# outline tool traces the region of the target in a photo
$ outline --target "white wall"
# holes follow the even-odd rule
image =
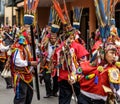
[[[8,25],[12,26],[12,7],[5,7],[5,11],[4,22],[5,20],[4,25],[6,25],[6,21],[7,23],[6,18],[8,18]],[[16,15],[16,7],[13,7],[13,15]]]
[[[0,15],[4,15],[4,10],[5,0],[1,0],[0,5]]]

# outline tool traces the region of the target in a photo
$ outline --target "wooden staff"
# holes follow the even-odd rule
[[[36,87],[37,99],[40,100],[40,94],[39,85],[38,74],[37,69],[38,68],[34,67],[35,75],[35,83]],[[33,30],[33,26],[31,24],[30,28],[31,32],[32,44],[33,56],[33,60],[36,61],[35,47],[34,39]]]

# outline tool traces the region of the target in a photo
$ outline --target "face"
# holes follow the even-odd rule
[[[116,51],[112,50],[111,50],[107,51],[107,52],[105,56],[106,61],[110,64],[112,64],[115,60],[116,55]]]
[[[53,46],[57,40],[57,36],[55,35],[51,35],[50,40],[50,42]]]

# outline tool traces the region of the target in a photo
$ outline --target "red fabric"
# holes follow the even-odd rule
[[[84,61],[86,62],[81,62],[80,65],[82,69],[82,70],[85,75],[92,72],[93,71],[97,69],[97,67],[95,67],[91,66],[89,61]]]
[[[91,66],[87,65],[86,61],[85,63],[83,62],[81,66],[83,71],[83,73],[87,74],[85,75],[89,74],[93,74],[92,73],[96,74],[97,73],[98,80],[98,84],[95,84],[94,79],[95,81],[95,77],[91,79],[87,80],[87,78],[86,80],[84,76],[80,81],[81,90],[85,91],[89,93],[97,94],[98,95],[105,96],[108,94],[106,93],[105,93],[103,88],[102,85],[104,85],[110,88],[109,80],[108,73],[108,69],[111,67],[106,67],[108,68],[104,69],[104,72],[100,73],[96,69],[95,67],[92,68]]]
[[[68,76],[69,74],[67,70],[63,70],[61,69],[59,73],[58,81],[64,80],[68,80]]]
[[[102,87],[101,78],[99,74],[98,77],[99,78],[98,81],[99,79],[98,84],[95,84],[94,82],[95,78],[88,80],[84,78],[80,81],[81,90],[86,91],[86,92],[95,94],[99,95],[106,96],[106,94],[103,89]]]
[[[28,35],[27,31],[23,31],[22,33],[25,38],[25,40],[26,44],[30,44],[28,36],[29,34]]]
[[[101,42],[103,41],[100,40],[96,41],[96,42],[93,47],[92,50],[93,51],[99,48],[99,46],[103,43]]]
[[[28,35],[26,31],[25,31],[21,33],[24,35],[22,36],[27,37]]]
[[[87,50],[80,44],[76,42],[72,42],[70,48],[74,48],[76,56],[77,56],[77,59],[82,58],[84,56],[88,55],[89,54]],[[64,80],[68,80],[68,74],[69,74],[66,68],[65,70],[61,69],[60,69],[58,80],[59,81]],[[55,66],[59,64],[57,62],[58,58],[57,53],[59,52],[59,50],[60,52],[64,44],[64,41],[55,51],[54,55],[53,56],[53,60],[55,60],[56,64],[55,62]]]
[[[88,51],[84,48],[85,47],[81,45],[81,44],[74,41],[75,42],[72,42],[70,46],[72,47],[70,48],[74,48],[76,56],[77,56],[77,59],[79,59],[83,57],[84,56],[85,56],[89,55]]]

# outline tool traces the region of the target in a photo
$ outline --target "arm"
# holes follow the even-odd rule
[[[20,55],[20,51],[17,49],[14,54],[13,61],[13,62],[15,65],[16,66],[20,67],[24,67],[28,66],[28,61],[26,60],[22,60]]]

